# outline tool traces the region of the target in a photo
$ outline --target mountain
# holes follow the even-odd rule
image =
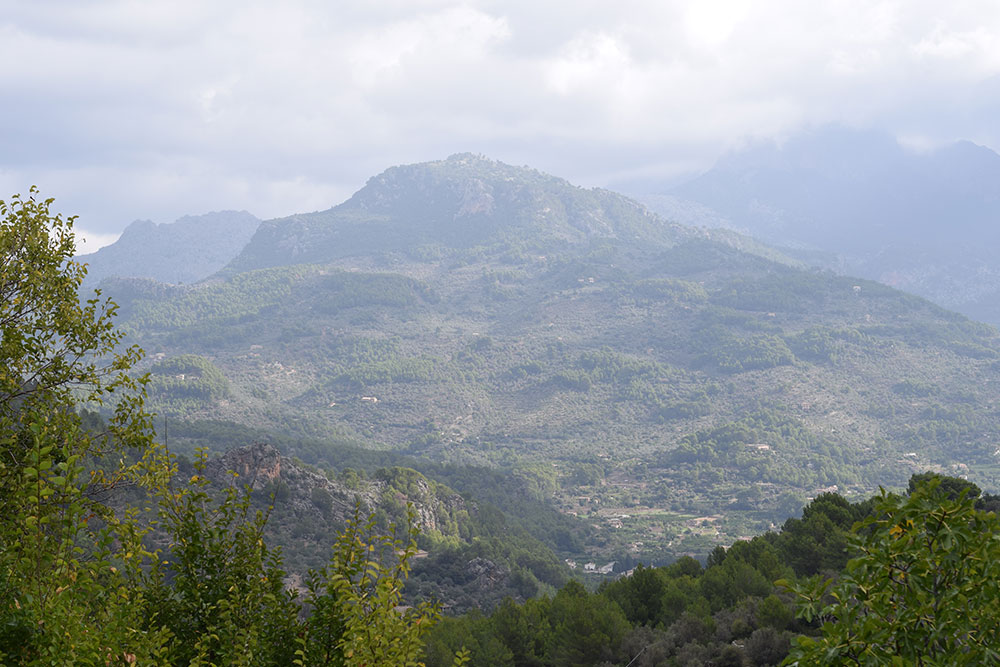
[[[806,499],[829,489],[862,496],[882,485],[903,485],[912,473],[934,468],[968,476],[987,488],[996,487],[1000,417],[1000,339],[997,330],[880,283],[803,267],[734,233],[670,224],[620,194],[576,188],[560,179],[469,155],[393,169],[373,179],[350,200],[332,210],[266,222],[240,255],[213,279],[192,287],[133,280],[106,281],[132,339],[148,351],[149,397],[153,410],[178,422],[224,421],[280,435],[282,451],[339,472],[346,467],[334,443],[349,443],[437,468],[426,473],[475,496],[477,486],[457,483],[453,466],[491,470],[520,484],[518,494],[558,509],[569,523],[546,529],[543,539],[563,557],[609,562],[654,561],[685,553],[701,554],[795,514]]]
[[[757,144],[722,158],[709,172],[683,184],[641,199],[654,209],[686,222],[725,223],[774,244],[812,251],[812,260],[826,261],[840,272],[868,277],[921,295],[974,317],[1000,325],[1000,265],[993,251],[1000,238],[1000,155],[985,147],[963,141],[925,152],[908,151],[886,133],[827,127],[793,137],[783,144]]]
[[[96,286],[107,277],[141,277],[174,284],[196,282],[215,273],[236,256],[248,242],[260,224],[258,219],[245,211],[222,211],[196,216],[186,216],[168,224],[156,224],[149,221],[135,221],[128,226],[116,242],[93,253],[77,256],[77,260],[88,265],[88,274],[84,286]]]
[[[600,239],[618,239],[671,246],[685,233],[677,226],[663,221],[632,200],[604,189],[584,190],[558,178],[525,168],[514,167],[471,154],[460,154],[441,161],[390,168],[374,178],[346,202],[328,210],[264,222],[242,253],[226,269],[227,274],[272,266],[331,261],[345,257],[394,252],[431,256],[443,249],[466,249],[507,243],[521,253],[552,251]]]

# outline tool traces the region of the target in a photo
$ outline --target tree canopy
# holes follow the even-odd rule
[[[905,497],[882,492],[872,514],[857,526],[849,542],[858,555],[847,563],[846,572],[836,581],[817,578],[796,589],[803,600],[800,612],[808,621],[817,616],[823,623],[820,638],[800,637],[786,664],[797,665],[897,665],[969,665],[996,664],[1000,657],[996,641],[1000,628],[1000,526],[994,513],[977,510],[974,502],[979,490],[969,484],[956,493],[961,481],[933,476],[915,476],[911,493]]]
[[[35,191],[0,202],[0,558],[0,665],[420,665],[424,634],[437,618],[437,608],[427,604],[408,611],[399,609],[400,593],[416,548],[413,516],[383,537],[357,516],[336,544],[329,565],[311,576],[308,615],[292,590],[286,589],[279,551],[269,548],[262,539],[267,512],[250,512],[250,496],[235,481],[220,493],[205,479],[206,455],[201,452],[189,480],[179,480],[170,454],[156,442],[144,404],[146,379],[130,372],[143,353],[136,347],[120,348],[125,336],[114,326],[115,304],[98,294],[81,303],[78,292],[87,268],[74,261],[73,219],[50,213],[51,200],[40,200]]]

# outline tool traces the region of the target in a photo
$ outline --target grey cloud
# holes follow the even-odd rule
[[[587,0],[568,3],[424,0],[265,3],[264,2],[0,3],[0,86],[11,101],[0,112],[0,185],[21,190],[36,182],[94,231],[115,232],[136,217],[168,222],[183,214],[223,208],[246,209],[263,218],[334,205],[384,167],[472,149],[517,164],[530,164],[586,185],[675,176],[680,171],[707,167],[721,152],[747,139],[784,136],[802,127],[834,120],[930,139],[967,137],[1000,148],[995,124],[1000,70],[1000,7],[987,1],[962,4],[857,0],[826,5],[777,0],[684,2]]]

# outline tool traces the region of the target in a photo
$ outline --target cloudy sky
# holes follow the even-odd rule
[[[390,165],[436,159],[465,150],[538,168],[587,186],[665,181],[710,166],[719,155],[750,140],[786,137],[799,130],[832,122],[887,130],[913,147],[928,147],[963,138],[1000,150],[1000,4],[994,0],[828,0],[822,3],[797,0],[648,0],[498,1],[400,0],[168,1],[0,0],[0,199],[36,183],[65,213],[75,213],[93,249],[137,218],[167,223],[184,214],[243,208],[262,218],[327,208],[346,198],[369,178]]]

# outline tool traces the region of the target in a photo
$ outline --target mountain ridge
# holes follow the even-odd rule
[[[368,180],[365,186],[345,202],[328,210],[267,221],[240,255],[223,271],[223,275],[280,264],[331,261],[349,254],[416,251],[422,246],[444,244],[454,249],[494,244],[514,236],[531,250],[548,245],[576,244],[593,239],[629,236],[662,244],[674,243],[681,227],[659,219],[635,201],[607,190],[579,188],[562,179],[528,168],[512,166],[465,152],[443,160],[392,167]]]
[[[147,278],[170,284],[195,283],[215,273],[240,252],[261,222],[247,211],[219,211],[193,216],[185,216],[172,223],[157,224],[147,220],[136,220],[128,226],[116,242],[91,253],[77,256],[74,260],[88,265],[88,273],[83,287],[94,287],[107,278]]]
[[[812,251],[811,260],[843,273],[860,275],[911,291],[976,318],[1000,325],[1000,268],[991,251],[1000,241],[1000,155],[965,140],[920,153],[907,150],[888,134],[827,126],[795,136],[783,144],[756,145],[723,157],[708,172],[663,193],[674,198],[638,196],[656,211],[671,214],[688,223],[722,223],[782,247],[796,247]],[[815,250],[834,255],[824,259],[816,255]]]
[[[564,557],[664,558],[665,554],[701,553],[791,516],[805,499],[829,488],[860,495],[931,467],[968,474],[987,487],[998,479],[992,439],[1000,438],[1000,416],[988,407],[1000,401],[1000,339],[996,330],[876,282],[801,268],[762,246],[750,247],[737,235],[664,223],[635,204],[517,168],[454,160],[390,171],[388,195],[372,185],[354,204],[373,198],[359,226],[369,232],[372,208],[399,227],[414,223],[427,243],[414,248],[357,237],[357,245],[329,243],[307,257],[282,250],[269,258],[277,265],[238,272],[236,264],[200,286],[171,287],[133,281],[108,289],[122,304],[123,325],[150,355],[148,392],[153,409],[173,419],[225,420],[301,437],[359,442],[420,460],[530,472],[560,511],[600,526],[599,539]],[[479,180],[494,202],[494,213],[459,215],[476,245],[453,233],[463,201],[487,201],[464,187]],[[556,200],[575,215],[556,215],[557,226],[539,231],[537,213]],[[329,241],[330,226],[320,213],[315,232]],[[517,205],[516,215],[499,219],[498,208]],[[479,169],[499,170],[491,181]],[[467,170],[464,180],[447,170]]]

